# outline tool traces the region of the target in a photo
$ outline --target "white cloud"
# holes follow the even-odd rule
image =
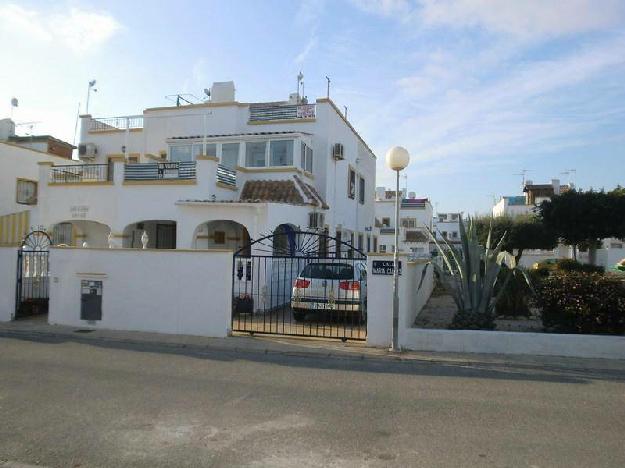
[[[302,64],[313,49],[317,46],[318,40],[317,35],[312,35],[303,50],[298,54],[294,60],[296,64]]]
[[[12,34],[17,34],[28,37],[32,40],[59,44],[79,54],[92,50],[108,41],[122,27],[114,17],[107,13],[89,11],[73,8],[66,11],[52,13],[28,9],[15,4],[6,4],[0,7],[0,28],[8,31]]]
[[[351,0],[354,5],[367,12],[387,16],[392,16],[403,22],[415,23],[433,27],[468,28],[481,28],[492,32],[508,34],[525,38],[556,36],[603,30],[621,25],[625,22],[625,3],[621,0],[443,0]]]

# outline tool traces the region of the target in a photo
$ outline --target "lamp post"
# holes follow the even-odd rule
[[[408,151],[404,148],[399,146],[395,146],[388,150],[386,154],[386,164],[392,170],[396,171],[395,213],[394,232],[394,241],[395,245],[393,259],[394,264],[393,275],[393,301],[392,336],[391,351],[396,352],[400,351],[398,339],[399,305],[398,285],[399,267],[398,255],[399,247],[399,220],[400,198],[399,190],[400,180],[400,172],[408,166],[410,159]]]
[[[88,90],[86,104],[85,114],[89,114],[89,103],[91,90],[93,89],[94,92],[97,92],[97,89],[95,88],[96,82],[95,78],[94,80],[90,80],[88,86]]]

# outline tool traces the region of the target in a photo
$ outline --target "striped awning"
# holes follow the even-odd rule
[[[30,211],[26,210],[21,212],[0,216],[0,246],[19,246],[30,230]]]

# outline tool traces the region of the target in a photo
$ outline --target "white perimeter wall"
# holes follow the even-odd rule
[[[417,288],[425,262],[407,262],[406,256],[400,255],[403,265],[402,274],[399,278],[399,342],[401,347],[407,350],[437,352],[545,355],[591,358],[625,359],[625,336],[611,336],[564,334],[506,332],[471,330],[438,330],[413,328],[414,320],[429,298],[432,290],[432,269],[428,268],[422,288]],[[392,260],[392,255],[369,254],[368,259],[368,344],[374,346],[389,347],[391,342],[392,318],[392,276],[380,276],[372,274],[372,261],[377,260]]]
[[[50,252],[50,264],[51,270],[49,316],[49,323],[89,328],[144,331],[217,337],[227,336],[230,327],[232,288],[232,252],[222,250],[208,251],[52,248]],[[98,280],[103,282],[102,321],[88,322],[80,319],[81,297],[81,280]]]
[[[0,247],[0,321],[10,321],[15,310],[15,297],[17,258],[17,247]]]

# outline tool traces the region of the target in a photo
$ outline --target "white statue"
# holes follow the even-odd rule
[[[114,241],[113,234],[114,233],[110,232],[107,238],[108,240],[108,244],[109,248],[114,248]]]
[[[141,236],[140,241],[141,239],[142,247],[143,249],[147,249],[149,238],[147,232],[144,230]]]
[[[89,246],[87,242],[85,240],[82,244],[82,248],[88,248]]]

